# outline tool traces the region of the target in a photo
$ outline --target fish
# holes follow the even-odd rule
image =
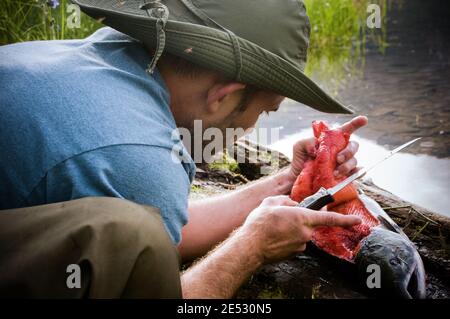
[[[380,205],[357,188],[356,183],[351,183],[333,196],[335,201],[327,206],[327,210],[347,215],[355,215],[361,217],[362,223],[351,228],[331,227],[318,227],[313,231],[312,240],[313,244],[330,255],[355,265],[358,273],[358,278],[367,285],[368,276],[371,265],[376,265],[380,271],[380,280],[378,286],[370,290],[380,297],[386,297],[412,299],[422,299],[426,297],[426,277],[423,262],[415,246],[401,229],[383,210]],[[293,185],[290,198],[298,202],[315,193],[322,187],[327,189],[332,187],[344,180],[345,176],[339,177],[333,176],[337,166],[337,156],[348,144],[351,135],[338,128],[331,129],[325,121],[314,121],[312,125],[314,136],[316,140],[315,149],[315,157],[306,161],[302,170]]]

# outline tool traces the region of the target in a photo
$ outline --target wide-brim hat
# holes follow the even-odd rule
[[[83,12],[109,26],[142,42],[147,46],[155,48],[155,55],[148,69],[153,70],[159,57],[165,51],[208,69],[216,71],[233,80],[271,91],[309,106],[320,111],[330,113],[353,113],[350,109],[329,95],[303,73],[305,66],[309,41],[310,26],[304,3],[300,0],[142,0],[70,0],[81,7]]]

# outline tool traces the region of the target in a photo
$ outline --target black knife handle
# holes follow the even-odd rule
[[[330,195],[326,189],[322,188],[319,191],[312,195],[306,198],[296,206],[301,207],[302,207],[314,210],[319,210],[328,204],[334,202],[334,198]]]

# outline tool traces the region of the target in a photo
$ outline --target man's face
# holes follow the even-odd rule
[[[279,107],[284,98],[277,94],[271,92],[259,90],[250,94],[248,97],[243,99],[243,94],[241,93],[229,98],[229,100],[223,102],[221,119],[217,119],[213,125],[225,133],[227,128],[240,129],[241,132],[248,132],[253,129],[260,115],[262,114],[276,111]],[[233,137],[228,136],[224,133],[224,145],[229,146],[238,138],[242,137],[242,134]]]
[[[230,118],[230,127],[236,128],[240,127],[246,130],[250,129],[254,127],[260,115],[264,113],[274,112],[277,111],[281,103],[284,99],[284,97],[274,93],[266,91],[256,91],[246,102],[245,100],[246,105],[239,105],[236,110],[234,118]],[[240,110],[240,108],[244,108],[244,110]]]

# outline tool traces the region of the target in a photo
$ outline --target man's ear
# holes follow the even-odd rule
[[[229,83],[225,83],[215,84],[212,88],[208,90],[207,103],[208,110],[211,112],[216,112],[219,108],[221,103],[226,96],[231,94],[246,87],[246,85],[241,83],[235,82],[231,82]]]

